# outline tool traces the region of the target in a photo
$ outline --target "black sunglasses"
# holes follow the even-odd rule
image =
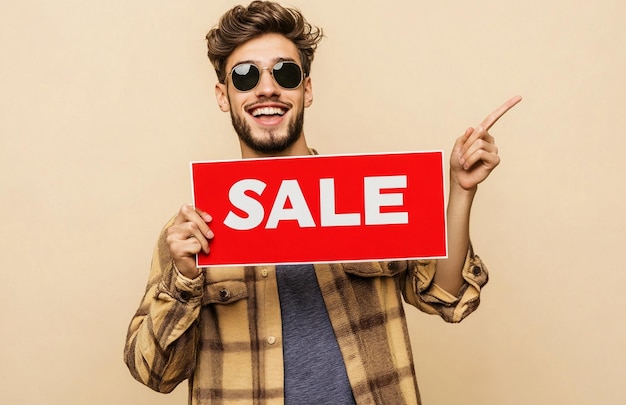
[[[294,89],[300,86],[305,75],[300,67],[297,63],[290,61],[280,61],[274,65],[271,69],[267,67],[261,69],[254,64],[250,63],[243,63],[235,66],[229,74],[236,89],[242,92],[246,92],[255,88],[259,83],[262,70],[269,70],[276,83],[281,87],[285,89]]]

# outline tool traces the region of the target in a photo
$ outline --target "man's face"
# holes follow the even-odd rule
[[[247,92],[237,91],[232,82],[232,78],[228,75],[225,84],[216,84],[216,95],[221,111],[230,112],[233,125],[240,139],[243,154],[249,156],[286,154],[300,143],[304,143],[303,132],[303,121],[304,109],[312,104],[312,92],[310,78],[306,77],[296,89],[286,89],[280,86],[271,75],[272,66],[281,61],[294,61],[301,67],[298,50],[290,40],[279,34],[266,34],[246,42],[235,49],[228,59],[226,65],[226,72],[230,73],[232,68],[242,63],[252,63],[261,70],[259,81],[256,87]]]

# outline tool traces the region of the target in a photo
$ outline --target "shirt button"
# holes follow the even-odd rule
[[[273,336],[269,336],[267,339],[267,343],[271,345],[274,345],[276,342],[276,338]]]
[[[261,275],[265,278],[268,277],[268,270],[265,268],[264,267],[261,271]]]
[[[229,299],[230,297],[230,291],[226,289],[221,289],[219,293],[219,297],[221,301],[225,301]]]
[[[475,266],[472,268],[472,272],[474,276],[479,276],[481,273],[481,268],[479,266]]]

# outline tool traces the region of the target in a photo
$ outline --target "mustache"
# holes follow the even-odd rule
[[[264,97],[248,105],[246,105],[245,109],[248,110],[257,106],[270,103],[275,104],[279,104],[284,106],[288,108],[292,108],[293,106],[292,104],[288,102],[282,101],[277,96],[274,96],[270,97]]]

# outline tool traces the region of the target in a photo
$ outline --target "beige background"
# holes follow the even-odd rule
[[[626,360],[624,319],[626,192],[622,164],[625,153],[626,3],[620,0],[575,1],[375,1],[291,1],[327,32],[313,67],[315,103],[307,112],[305,128],[310,144],[324,153],[377,152],[451,148],[454,139],[512,95],[521,94],[525,100],[494,127],[503,162],[479,193],[473,214],[473,241],[492,272],[480,310],[459,325],[449,325],[409,307],[408,312],[421,391],[426,404],[626,404]],[[121,360],[126,327],[142,295],[152,249],[161,226],[190,196],[188,161],[238,157],[238,146],[227,115],[218,111],[212,94],[215,76],[205,56],[204,35],[232,1],[166,0],[25,0],[0,3],[0,161],[1,185],[0,402],[4,404],[186,404],[186,383],[169,395],[156,394],[134,381]]]

